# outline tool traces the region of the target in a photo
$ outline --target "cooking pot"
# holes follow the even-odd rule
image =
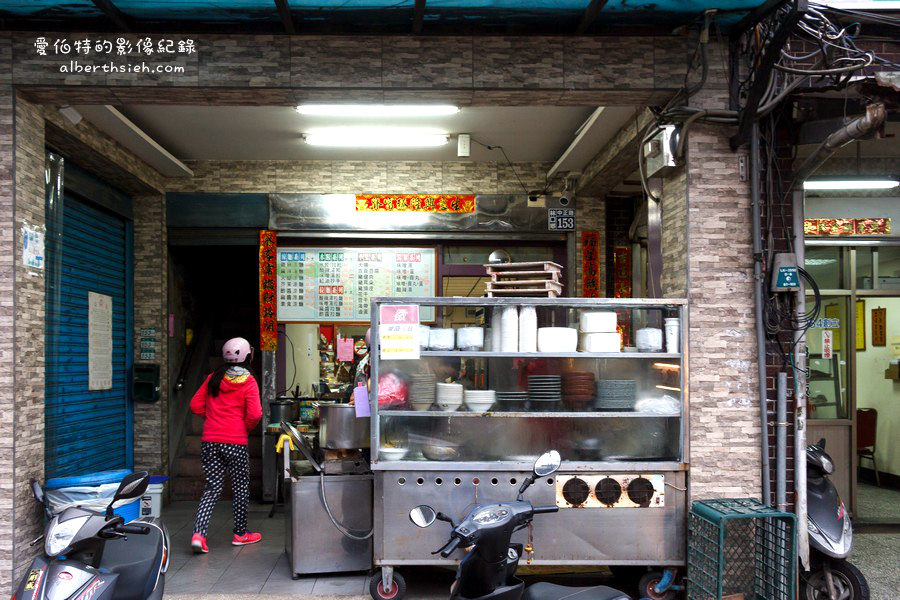
[[[319,441],[320,447],[330,449],[349,449],[370,448],[370,417],[357,418],[354,405],[343,403],[319,403],[320,426],[319,433]]]
[[[281,397],[274,400],[269,403],[269,414],[268,423],[278,423],[285,421],[292,423],[298,420],[299,408],[295,401],[289,397]]]

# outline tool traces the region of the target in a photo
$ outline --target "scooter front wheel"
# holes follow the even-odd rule
[[[382,574],[379,569],[371,578],[369,588],[370,594],[374,600],[401,600],[405,597],[406,591],[406,583],[402,575],[395,571],[393,573],[391,591],[389,592],[385,591],[383,581]]]
[[[849,600],[870,600],[870,593],[867,581],[858,568],[846,561],[835,561],[830,563],[833,584],[837,597]],[[825,569],[821,567],[811,572],[801,580],[801,599],[806,600],[830,600]]]

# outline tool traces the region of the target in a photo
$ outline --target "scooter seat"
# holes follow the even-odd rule
[[[604,586],[578,587],[570,587],[543,582],[539,582],[527,588],[521,600],[632,600],[629,596],[617,590]]]
[[[162,558],[163,537],[159,529],[151,526],[149,534],[128,534],[127,539],[121,538],[108,540],[105,545],[100,568],[119,575],[114,593],[113,600],[143,600],[149,597],[156,584]]]

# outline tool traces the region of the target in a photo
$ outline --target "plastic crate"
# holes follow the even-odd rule
[[[687,600],[793,600],[796,562],[796,519],[794,514],[780,512],[754,499],[715,499],[693,502],[689,518],[688,539]]]

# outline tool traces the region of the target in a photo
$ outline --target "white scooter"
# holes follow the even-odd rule
[[[169,537],[162,523],[157,518],[142,518],[126,524],[120,516],[114,515],[113,506],[116,501],[141,497],[149,485],[149,476],[145,471],[126,476],[122,481],[105,513],[74,507],[68,508],[48,521],[44,535],[35,540],[31,545],[44,541],[45,555],[35,558],[12,599],[19,600],[159,600],[163,597],[165,574],[169,564]],[[36,482],[32,482],[32,490],[36,500],[41,503],[49,518],[42,487]]]

